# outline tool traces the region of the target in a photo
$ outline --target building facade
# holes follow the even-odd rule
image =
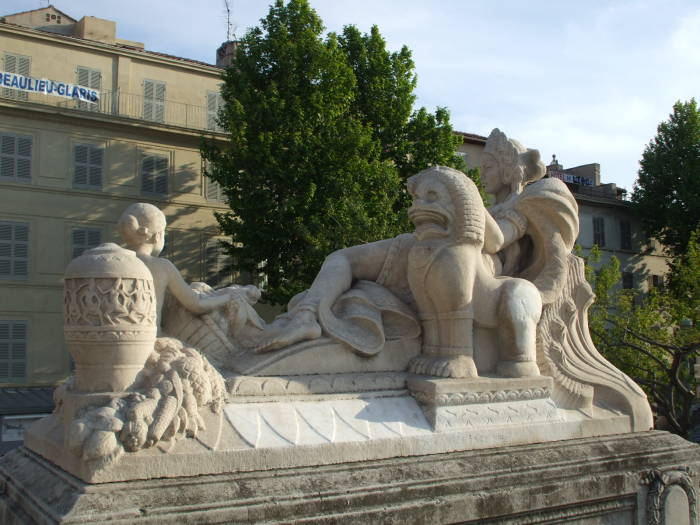
[[[662,247],[656,240],[647,238],[643,232],[641,222],[632,212],[630,202],[625,200],[626,191],[617,187],[614,183],[600,183],[600,164],[594,163],[564,169],[553,154],[552,162],[547,166],[547,176],[558,178],[565,182],[576,198],[579,208],[579,234],[577,243],[586,255],[595,244],[600,249],[601,259],[598,264],[605,264],[613,255],[619,260],[623,287],[647,292],[650,288],[662,286],[664,274],[668,271],[667,258],[663,255]]]
[[[62,276],[68,261],[102,242],[120,242],[115,226],[120,215],[131,202],[151,202],[165,212],[169,225],[165,251],[188,280],[217,283],[230,277],[225,273],[214,212],[227,210],[219,188],[204,179],[199,147],[202,134],[224,140],[215,119],[220,99],[221,67],[144,50],[143,44],[116,38],[116,23],[92,17],[75,19],[52,7],[0,17],[0,240],[0,386],[51,386],[68,375],[71,365],[62,338]]]

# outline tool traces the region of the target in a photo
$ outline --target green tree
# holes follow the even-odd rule
[[[656,414],[663,416],[669,430],[686,437],[693,423],[691,410],[695,397],[694,362],[700,351],[700,286],[697,280],[700,276],[700,231],[690,235],[687,253],[679,256],[674,260],[674,268],[667,278],[667,287],[653,290],[647,294],[638,294],[620,287],[619,261],[614,257],[595,272],[589,264],[598,262],[599,252],[593,250],[587,261],[587,274],[596,294],[596,301],[589,311],[589,326],[596,347],[615,365],[640,384],[647,394]]]
[[[691,232],[700,226],[700,113],[694,98],[687,102],[677,102],[669,119],[658,126],[656,137],[647,145],[640,162],[640,168],[632,195],[632,202],[642,221],[646,233],[656,238],[664,244],[671,254],[676,255],[685,253],[688,240]]]
[[[238,270],[264,274],[267,280],[265,301],[283,304],[294,294],[309,286],[327,254],[339,248],[386,238],[406,230],[404,177],[437,162],[462,168],[446,109],[439,109],[434,116],[422,109],[412,114],[415,83],[414,65],[407,49],[390,54],[376,26],[366,36],[350,25],[340,37],[332,33],[324,37],[323,23],[306,0],[276,1],[258,27],[251,29],[239,43],[234,66],[225,71],[222,92],[225,104],[218,118],[231,139],[224,147],[212,141],[203,142],[202,153],[207,163],[207,175],[222,186],[232,211],[216,216],[223,231],[232,238],[229,247]],[[417,140],[431,139],[433,146],[417,144]]]

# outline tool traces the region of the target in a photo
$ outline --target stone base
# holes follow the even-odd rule
[[[386,372],[371,374],[347,374],[281,377],[234,377],[229,382],[229,402],[220,415],[201,410],[206,427],[196,438],[160,442],[157,446],[134,453],[124,453],[111,463],[87,462],[68,450],[60,411],[36,423],[25,433],[25,447],[88,483],[110,483],[141,479],[166,478],[307,467],[446,453],[623,434],[631,431],[630,417],[597,405],[587,412],[558,409],[549,397],[552,381],[549,377],[521,378],[438,379]]]
[[[0,460],[0,522],[4,524],[100,523],[147,524],[196,523],[274,523],[300,521],[307,523],[490,523],[509,524],[542,523],[613,524],[696,524],[697,473],[700,466],[700,447],[671,434],[655,431],[641,433],[478,450],[311,467],[122,482],[92,485],[83,482],[26,449],[17,449]]]

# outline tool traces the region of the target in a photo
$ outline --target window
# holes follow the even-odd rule
[[[31,180],[32,137],[28,136],[0,133],[0,181],[7,181],[22,182]]]
[[[9,53],[5,53],[4,58],[4,72],[18,74],[27,77],[31,75],[31,58],[27,56]],[[3,97],[16,100],[26,101],[29,98],[27,92],[9,88],[3,88],[2,93]]]
[[[101,90],[101,71],[81,66],[78,66],[77,71],[77,84],[80,86],[99,91]],[[76,103],[76,107],[87,111],[99,111],[99,104],[95,103],[91,103],[86,101],[78,100]]]
[[[143,117],[146,120],[163,123],[164,122],[165,100],[165,83],[151,80],[144,80],[144,102]]]
[[[629,221],[624,221],[620,221],[620,248],[624,250],[630,250],[632,242],[631,239],[631,225]]]
[[[16,321],[0,320],[0,381],[8,382],[23,381],[26,375],[26,361],[27,329],[28,321]]]
[[[100,146],[89,144],[76,144],[74,147],[74,177],[73,182],[75,187],[86,188],[101,188],[102,184],[102,178],[104,154],[104,148]]]
[[[24,279],[28,276],[29,260],[29,223],[7,222],[0,222],[0,279]]]
[[[593,243],[600,247],[605,247],[605,226],[603,217],[593,217]]]
[[[142,192],[163,195],[168,194],[168,173],[169,169],[168,157],[159,155],[148,155],[143,157],[141,164],[141,188]]]
[[[225,246],[222,245],[218,239],[211,239],[207,241],[205,249],[205,282],[213,287],[228,284],[232,281],[231,274],[231,258],[227,251]]]
[[[216,182],[205,176],[206,182],[206,199],[209,201],[222,202],[226,202],[226,197],[220,185]]]
[[[663,286],[663,277],[660,275],[651,275],[649,278],[649,288],[662,288]]]
[[[72,258],[76,258],[83,254],[86,250],[94,248],[101,244],[101,230],[93,228],[73,228],[71,237],[72,239]]]
[[[634,287],[634,277],[632,272],[623,272],[622,275],[622,285],[623,289],[633,289]]]
[[[207,106],[207,130],[221,132],[225,131],[218,123],[217,119],[220,108],[223,106],[223,98],[219,92],[208,91],[206,104]]]

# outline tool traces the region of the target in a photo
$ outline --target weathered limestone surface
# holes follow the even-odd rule
[[[149,524],[182,523],[444,523],[495,523],[510,524],[541,523],[620,524],[695,523],[697,487],[685,471],[700,469],[700,447],[664,432],[647,432],[615,436],[493,449],[302,468],[89,485],[66,473],[24,448],[11,452],[0,465],[0,481],[3,495],[0,501],[0,521],[9,525],[31,523],[138,523]]]
[[[251,308],[260,296],[258,288],[232,286],[215,291],[203,283],[186,284],[172,262],[160,257],[166,228],[165,216],[152,204],[131,204],[118,224],[129,251],[108,243],[72,261],[66,274],[65,315],[66,336],[77,364],[76,375],[56,390],[56,411],[27,430],[24,448],[0,459],[1,509],[5,522],[74,523],[209,523],[299,521],[363,522],[633,523],[695,523],[699,448],[668,434],[650,432],[653,417],[644,392],[597,351],[588,333],[587,310],[594,298],[580,259],[570,254],[578,229],[576,202],[560,180],[540,180],[545,172],[538,154],[494,129],[485,146],[483,180],[495,203],[487,210],[474,183],[460,171],[435,165],[410,178],[407,187],[413,201],[408,214],[416,230],[394,238],[344,249],[329,255],[310,288],[290,301],[288,312],[267,325]]]

